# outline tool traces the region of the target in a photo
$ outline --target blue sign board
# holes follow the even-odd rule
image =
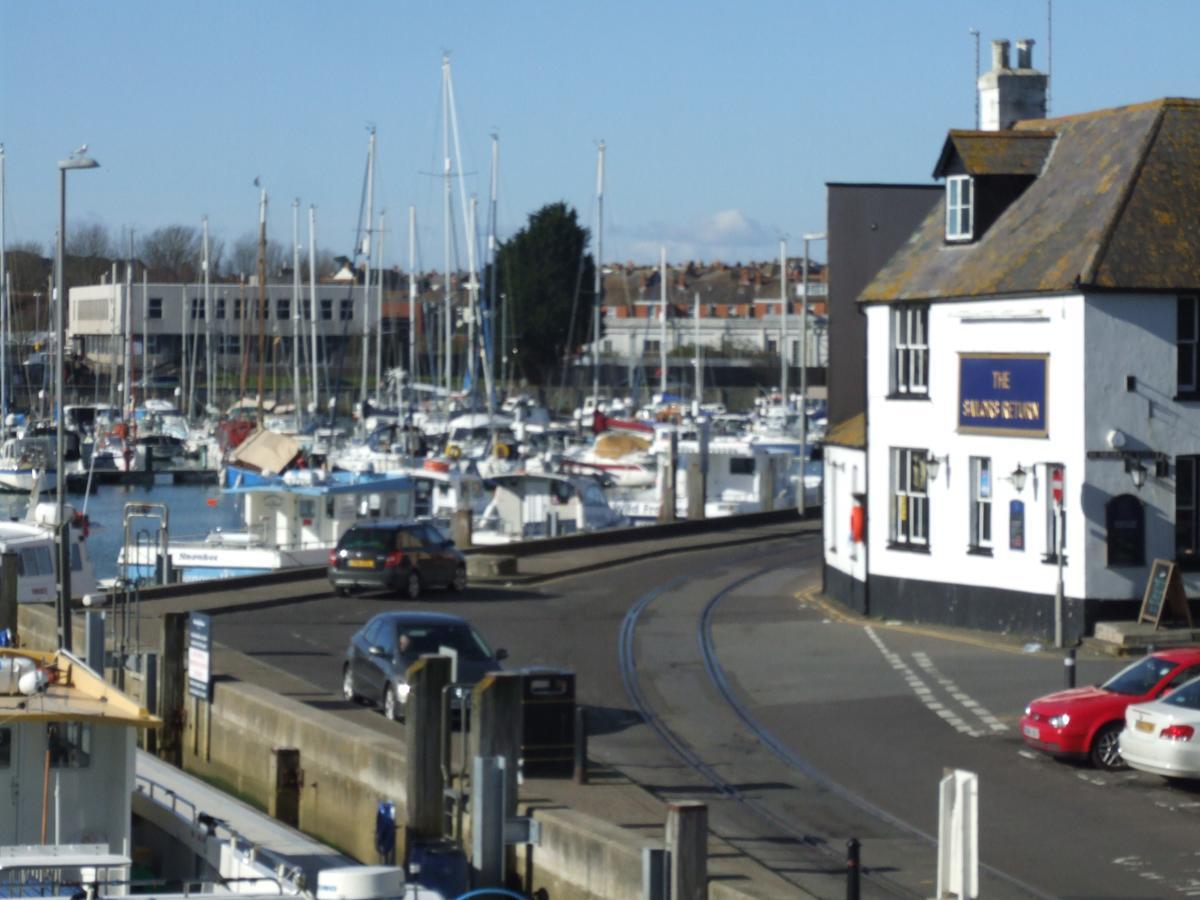
[[[994,354],[960,354],[958,432],[965,433],[1034,437],[1046,437],[1048,432],[1048,355]]]
[[[212,648],[211,617],[207,614],[196,612],[190,612],[188,622],[188,687],[190,696],[207,701],[211,701],[211,652]]]

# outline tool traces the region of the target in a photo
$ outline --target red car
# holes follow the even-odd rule
[[[1027,745],[1059,757],[1088,758],[1098,769],[1119,769],[1124,767],[1119,750],[1119,735],[1124,725],[1126,706],[1156,699],[1187,681],[1200,676],[1200,648],[1181,648],[1156,652],[1126,667],[1101,685],[1064,690],[1034,700],[1026,708],[1021,720],[1022,735]]]

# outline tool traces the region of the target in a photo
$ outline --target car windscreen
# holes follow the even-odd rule
[[[1155,657],[1147,657],[1123,669],[1100,686],[1104,689],[1123,695],[1140,696],[1150,691],[1170,672],[1176,668],[1176,663]]]
[[[1164,697],[1162,702],[1194,710],[1200,710],[1200,677],[1184,684]]]
[[[352,529],[343,535],[339,543],[339,548],[347,550],[360,550],[384,552],[390,550],[395,544],[395,534],[391,531],[374,528],[369,529]]]
[[[401,624],[398,629],[399,635],[407,637],[407,646],[402,649],[403,655],[414,657],[426,654],[437,654],[444,646],[455,651],[462,660],[482,661],[492,658],[493,653],[481,636],[468,626],[459,624],[407,626]]]

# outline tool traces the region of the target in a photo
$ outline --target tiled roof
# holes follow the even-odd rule
[[[971,244],[948,244],[944,239],[944,198],[859,297],[862,302],[893,302],[1016,294],[1070,292],[1085,288],[1112,290],[1200,290],[1200,100],[1166,98],[1148,103],[1057,119],[1018,123],[1017,130],[1057,135],[1040,176]]]
[[[955,155],[961,160],[966,172],[972,176],[989,175],[1035,175],[1039,174],[1055,137],[1054,131],[967,131],[951,130],[933,174],[934,179],[943,177],[949,164]]]

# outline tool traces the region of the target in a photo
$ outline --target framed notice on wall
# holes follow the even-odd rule
[[[1049,355],[1044,354],[959,353],[959,402],[957,425],[958,433],[1021,437],[1046,437],[1048,433],[1048,379]]]
[[[1152,564],[1137,622],[1148,622],[1158,628],[1165,611],[1170,610],[1175,621],[1187,622],[1188,628],[1192,627],[1191,615],[1179,572],[1175,564],[1169,560],[1157,559]]]

